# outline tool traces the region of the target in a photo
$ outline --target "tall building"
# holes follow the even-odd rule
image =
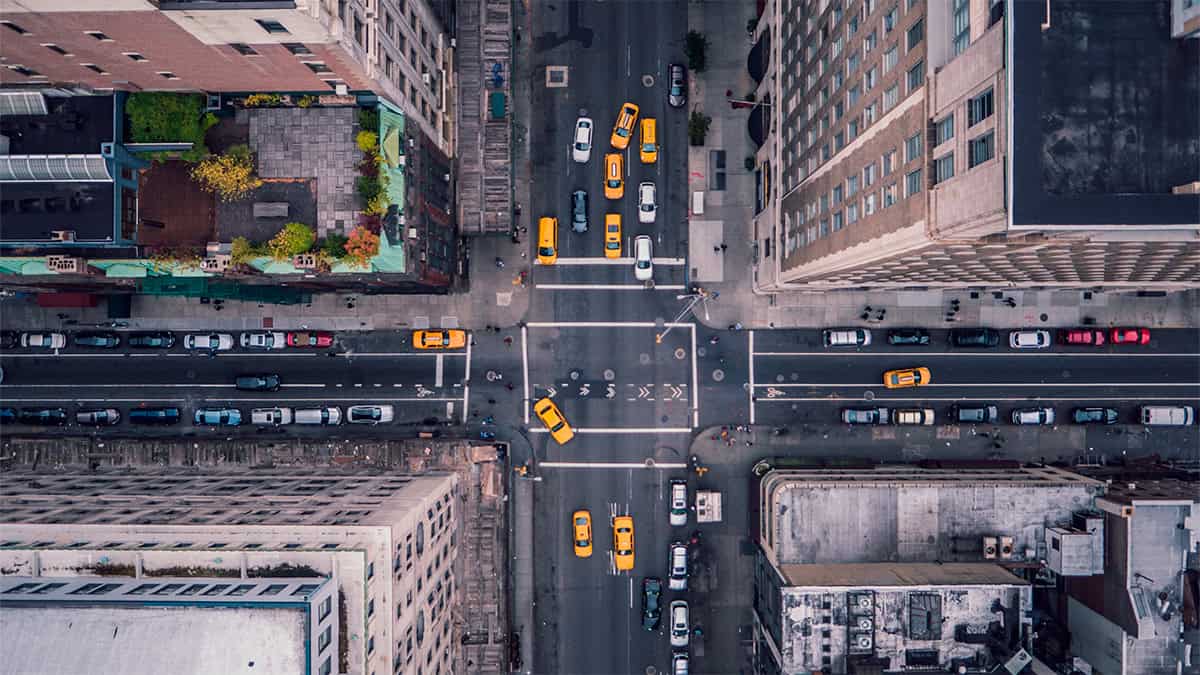
[[[266,473],[250,475],[138,474],[5,474],[0,491],[0,624],[8,636],[22,635],[21,643],[9,642],[0,672],[26,672],[21,664],[50,663],[61,672],[77,672],[82,663],[92,672],[231,672],[257,666],[270,672],[353,673],[449,673],[452,648],[451,606],[458,508],[455,475],[309,475]],[[105,650],[87,642],[103,634]]]
[[[1200,171],[1193,159],[1200,151],[1200,42],[1183,38],[1196,23],[1194,3],[1169,1],[1065,2],[1044,3],[1003,0],[775,0],[765,4],[748,64],[760,103],[750,116],[750,133],[758,145],[755,286],[763,292],[826,287],[1062,286],[1088,288],[1180,288],[1200,282]]]

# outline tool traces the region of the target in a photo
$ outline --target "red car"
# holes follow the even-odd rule
[[[1111,339],[1114,344],[1136,344],[1143,345],[1148,343],[1150,339],[1150,331],[1146,328],[1113,328],[1111,331]]]
[[[305,332],[289,332],[286,336],[286,342],[288,347],[309,347],[324,348],[332,346],[334,338],[333,333],[320,331],[307,331]]]
[[[1105,344],[1106,340],[1104,331],[1091,329],[1069,329],[1058,331],[1058,340],[1060,344],[1071,345],[1083,345],[1100,346]]]

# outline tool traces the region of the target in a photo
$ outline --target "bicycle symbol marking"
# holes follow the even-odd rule
[[[774,387],[768,387],[767,392],[767,398],[773,398],[785,395],[783,391]]]

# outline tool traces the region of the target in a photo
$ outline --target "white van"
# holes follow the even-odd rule
[[[296,424],[321,425],[339,425],[342,421],[342,412],[340,408],[336,407],[320,408],[302,409],[296,410],[294,416]]]
[[[293,420],[293,411],[289,408],[276,407],[272,408],[258,408],[252,410],[251,419],[252,424],[259,425],[270,425],[274,426],[291,424]]]
[[[854,329],[828,329],[823,331],[823,342],[826,347],[855,346],[866,346],[871,344],[871,332],[869,329],[858,328]]]
[[[1143,406],[1140,409],[1140,422],[1145,425],[1180,426],[1192,425],[1195,420],[1193,406]]]

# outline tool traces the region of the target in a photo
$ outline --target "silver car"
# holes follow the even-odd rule
[[[676,542],[671,545],[669,553],[670,569],[668,587],[672,590],[686,590],[687,586],[688,568],[688,562],[687,558],[688,554],[687,546],[681,542]]]
[[[76,422],[81,425],[100,426],[108,426],[118,424],[121,418],[121,414],[118,410],[110,408],[105,409],[79,410],[76,414]]]
[[[579,117],[576,122],[572,149],[572,156],[574,161],[578,163],[586,163],[590,158],[594,125],[592,119],[585,117]]]
[[[1021,408],[1013,410],[1012,415],[1012,423],[1018,425],[1050,425],[1055,423],[1055,413],[1053,409],[1049,407],[1036,407],[1034,408]]]
[[[194,334],[185,336],[184,341],[184,349],[193,350],[223,351],[232,349],[234,344],[232,335],[223,333],[212,333],[208,334]]]
[[[66,343],[66,336],[62,333],[50,332],[52,333],[22,333],[20,336],[20,346],[27,348],[35,348],[58,349],[65,347]]]
[[[689,643],[690,632],[689,609],[688,603],[683,600],[676,600],[670,604],[670,646],[675,647],[687,647]]]
[[[656,197],[656,188],[654,182],[643,182],[639,184],[638,191],[639,198],[638,215],[639,223],[647,224],[651,224],[655,222],[657,210]]]
[[[267,350],[282,349],[286,347],[286,337],[284,332],[247,332],[240,335],[240,343],[243,348],[250,349],[258,349]]]
[[[687,492],[687,485],[685,480],[675,479],[670,482],[670,510],[669,521],[671,526],[683,526],[687,524],[688,515]]]

